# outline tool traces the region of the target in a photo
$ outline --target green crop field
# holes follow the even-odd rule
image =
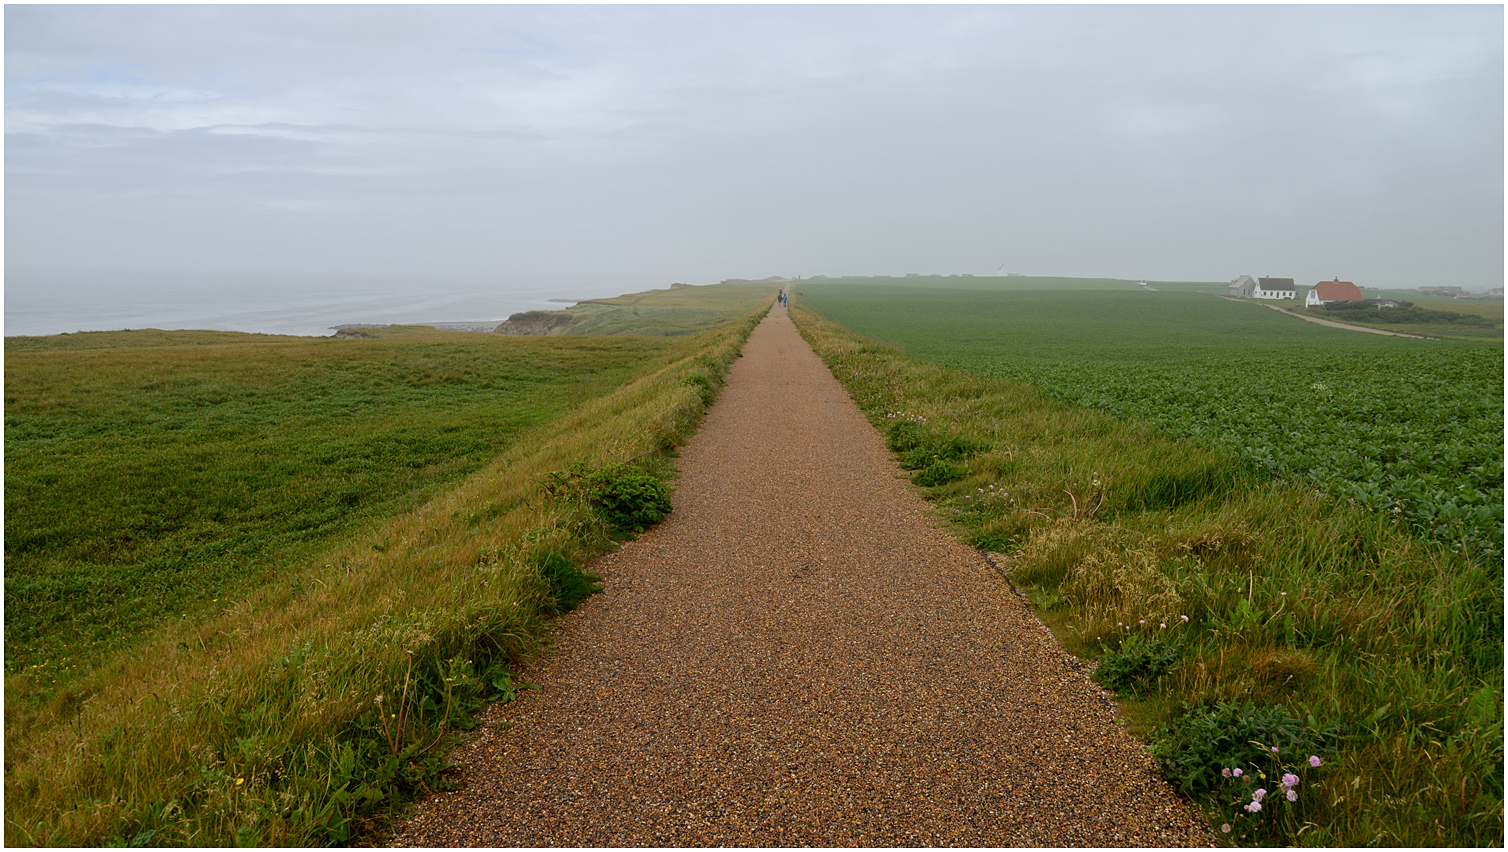
[[[1205,812],[1218,840],[1237,846],[1501,846],[1503,835],[1503,577],[1500,547],[1476,521],[1500,528],[1500,517],[1469,492],[1462,536],[1417,512],[1380,511],[1357,483],[1388,484],[1390,500],[1402,494],[1391,472],[1442,490],[1457,486],[1428,465],[1462,471],[1479,491],[1501,487],[1501,347],[1394,339],[1320,327],[1195,290],[1010,292],[802,282],[793,303],[798,328],[875,426],[940,519],[984,552],[1098,683],[1115,694],[1122,716],[1171,780]],[[1351,473],[1327,439],[1378,465],[1360,479],[1300,468],[1306,457]],[[1426,441],[1414,440],[1416,429],[1431,428],[1440,453]]]
[[[1151,423],[1170,433],[1228,447],[1271,476],[1305,476],[1329,495],[1396,516],[1426,537],[1495,561],[1502,555],[1503,356],[1501,343],[1413,340],[1325,328],[1255,306],[1196,292],[1121,292],[1078,289],[991,291],[806,282],[798,290],[827,317],[856,331],[898,343],[919,358],[1034,385],[1067,402]]]

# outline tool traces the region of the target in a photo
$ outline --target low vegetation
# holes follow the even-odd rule
[[[664,514],[673,447],[689,436],[763,308],[705,333],[671,338],[514,338],[379,329],[372,340],[304,341],[206,333],[172,333],[7,341],[7,462],[24,473],[7,484],[7,611],[30,626],[17,647],[33,661],[6,670],[6,842],[17,845],[295,845],[345,843],[375,828],[404,800],[444,783],[444,749],[480,705],[527,690],[514,673],[547,639],[549,622],[597,588],[586,560]],[[76,622],[88,653],[47,645],[49,634]],[[73,604],[64,589],[80,583],[109,600]],[[70,470],[97,467],[96,487]],[[162,515],[169,527],[141,526]]]
[[[885,433],[936,509],[1026,593],[1065,647],[1097,665],[1100,682],[1117,691],[1132,729],[1148,741],[1169,777],[1206,810],[1220,837],[1241,845],[1498,846],[1503,841],[1503,577],[1500,564],[1478,549],[1442,547],[1356,502],[1316,493],[1311,481],[1276,475],[1219,443],[1177,437],[1146,421],[1088,410],[1019,381],[919,360],[888,343],[857,335],[807,309],[801,285],[795,304],[799,328],[874,424]],[[968,345],[981,328],[960,297],[948,318],[892,298],[889,314],[908,327],[912,352],[924,348],[927,329],[947,327],[956,345]],[[945,476],[905,454],[927,446],[958,449]],[[1034,339],[1050,350],[1084,338],[1054,343],[1041,325]],[[1189,334],[1196,345],[1215,345],[1197,328]]]
[[[1503,330],[1501,305],[1465,304],[1466,310],[1444,310],[1437,307],[1427,307],[1405,299],[1393,307],[1383,307],[1365,302],[1347,301],[1294,309],[1294,313],[1333,321],[1430,336],[1489,339],[1501,339]]]

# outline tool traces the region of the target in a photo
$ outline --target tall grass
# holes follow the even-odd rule
[[[1232,842],[1248,844],[1447,846],[1502,845],[1503,576],[1500,568],[1419,540],[1385,518],[1315,494],[1312,485],[1270,478],[1227,450],[1168,437],[1149,425],[1073,408],[1027,385],[918,361],[891,345],[856,335],[797,304],[797,325],[878,429],[890,434],[895,448],[926,441],[975,449],[958,460],[916,474],[937,510],[1023,589],[1066,648],[1103,667],[1101,681],[1115,685],[1132,730],[1155,743],[1171,776],[1191,793]],[[1300,780],[1294,803],[1283,800],[1273,774],[1266,811],[1247,811],[1220,769],[1275,772],[1277,763]],[[1229,743],[1203,730],[1248,731]]]
[[[656,467],[693,429],[747,336],[765,310],[675,344],[627,384],[551,422],[534,426],[491,463],[423,505],[282,572],[276,582],[223,602],[218,615],[176,622],[153,633],[132,654],[112,656],[40,705],[6,702],[6,842],[19,845],[296,845],[343,843],[378,825],[394,804],[443,782],[443,748],[481,702],[516,694],[515,666],[539,649],[553,615],[565,609],[552,578],[578,571],[592,554],[613,546],[613,532],[600,517],[571,502],[549,499],[546,474],[576,465],[600,467],[635,459]]]

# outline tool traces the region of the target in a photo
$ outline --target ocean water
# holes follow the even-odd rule
[[[209,292],[190,291],[81,293],[10,288],[5,291],[3,332],[5,336],[53,335],[66,332],[152,328],[165,329],[222,330],[304,336],[331,336],[338,326],[357,324],[497,323],[520,311],[562,309],[574,300],[615,296],[627,291],[613,287],[580,288],[568,292],[555,287],[410,290],[348,286],[312,288],[303,292],[291,287]]]

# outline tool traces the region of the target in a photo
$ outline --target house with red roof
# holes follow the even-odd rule
[[[1363,301],[1364,297],[1359,288],[1352,282],[1342,282],[1337,278],[1332,281],[1321,281],[1309,290],[1305,302],[1305,307],[1311,307],[1332,302],[1345,301]]]

